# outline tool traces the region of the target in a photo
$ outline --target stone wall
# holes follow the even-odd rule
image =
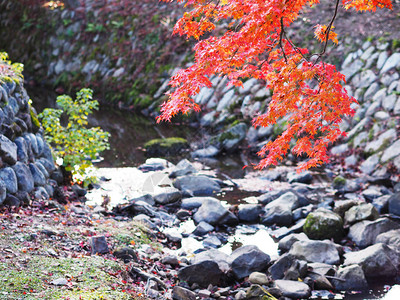
[[[376,177],[385,176],[389,173],[399,174],[400,166],[400,48],[392,49],[389,42],[373,44],[366,42],[361,48],[347,55],[342,67],[342,73],[346,75],[349,85],[345,88],[358,100],[359,104],[356,108],[356,115],[342,124],[344,129],[348,130],[348,136],[344,143],[332,149],[333,154],[343,157],[345,167],[349,170],[359,170],[366,174]]]
[[[24,204],[28,204],[33,197],[37,199],[48,198],[52,196],[56,182],[49,178],[55,168],[51,150],[45,140],[35,111],[29,104],[29,97],[22,83],[13,80],[7,77],[7,80],[2,80],[0,73],[0,176],[0,205],[7,205],[18,206]]]
[[[24,4],[35,2],[28,0],[18,0],[14,1],[0,1],[0,51],[8,52],[12,60],[24,63],[26,72],[32,81],[54,85],[61,92],[72,93],[84,87],[92,88],[101,102],[109,104],[117,104],[121,107],[142,108],[149,106],[153,101],[152,95],[158,88],[162,80],[169,77],[168,71],[185,58],[190,46],[184,39],[172,34],[172,28],[177,19],[181,15],[179,5],[151,0],[86,0],[69,2],[80,3],[78,7],[42,7],[39,0],[34,4]]]

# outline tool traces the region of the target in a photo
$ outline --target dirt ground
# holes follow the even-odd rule
[[[354,10],[346,10],[342,7],[340,7],[334,24],[336,33],[340,36],[346,36],[363,39],[372,38],[400,39],[400,1],[392,0],[393,10],[385,9],[377,9],[376,12],[357,12]],[[317,5],[315,9],[307,9],[306,14],[303,16],[310,20],[312,24],[328,24],[333,15],[335,5],[335,1],[331,0],[322,0],[320,4]],[[311,30],[313,29],[311,25]]]

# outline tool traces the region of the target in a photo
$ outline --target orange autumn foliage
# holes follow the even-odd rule
[[[284,116],[287,120],[287,129],[275,140],[267,143],[258,153],[262,158],[256,168],[264,168],[270,165],[276,165],[289,151],[291,143],[295,141],[292,152],[297,155],[307,155],[309,159],[298,166],[299,171],[328,162],[327,147],[345,134],[339,127],[343,117],[354,115],[351,105],[357,101],[348,95],[344,88],[345,80],[344,76],[336,70],[335,66],[323,62],[321,58],[325,51],[329,40],[338,43],[337,36],[332,30],[338,8],[341,4],[346,10],[352,8],[358,11],[375,10],[379,8],[392,8],[391,0],[337,0],[336,6],[331,22],[326,25],[316,25],[315,36],[324,44],[321,53],[312,54],[306,49],[296,47],[286,34],[286,30],[299,16],[305,6],[318,5],[318,0],[176,0],[183,3],[189,9],[175,25],[174,32],[199,40],[195,46],[195,61],[193,65],[178,72],[170,81],[172,89],[166,102],[162,104],[161,111],[158,121],[168,121],[179,112],[186,113],[190,110],[200,111],[200,107],[192,100],[202,87],[212,87],[210,77],[214,75],[227,76],[231,85],[242,86],[242,82],[250,77],[267,81],[266,88],[272,90],[273,94],[266,113],[255,117],[253,121],[253,126],[268,126],[275,123]],[[215,36],[208,34],[222,24],[227,28],[223,33]],[[201,39],[206,32],[210,37]],[[174,0],[163,0],[169,2]]]

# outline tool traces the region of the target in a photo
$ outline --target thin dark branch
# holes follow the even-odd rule
[[[326,52],[327,44],[328,44],[329,36],[331,30],[334,22],[337,16],[340,0],[337,0],[335,9],[334,14],[326,30],[326,37],[325,44],[323,50],[320,54],[321,55],[322,55]]]
[[[296,52],[297,52],[302,56],[304,60],[309,61],[309,59],[301,52],[299,48],[295,45],[294,44],[287,36],[286,32],[284,32],[284,35],[286,39]]]
[[[321,57],[325,54],[327,47],[329,39],[329,35],[332,28],[334,22],[337,16],[340,0],[336,0],[336,4],[334,14],[328,26],[327,27],[325,35],[325,43],[323,48],[321,52],[320,53],[316,53],[310,56],[311,59],[311,57],[316,55],[317,57],[317,58],[314,63],[314,65],[316,64]]]
[[[281,24],[280,28],[281,28],[279,40],[279,45],[281,49],[286,63],[288,62],[288,60],[285,52],[283,46],[283,38],[285,31],[284,32],[283,16],[280,20],[280,24]]]
[[[233,59],[239,50],[240,48],[239,46],[232,55],[228,64],[228,67],[230,65]]]
[[[243,28],[245,24],[241,24],[240,20],[237,20],[237,24],[238,23],[235,28],[234,31],[237,32],[242,28]]]
[[[220,4],[220,0],[218,0],[218,1],[215,5],[213,9],[209,14],[212,18],[212,14],[219,5]],[[210,1],[207,5],[213,1],[211,0]]]

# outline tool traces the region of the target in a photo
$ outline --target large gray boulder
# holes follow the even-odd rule
[[[207,199],[202,203],[202,204],[198,210],[194,215],[193,218],[196,223],[205,222],[214,225],[218,224],[222,221],[223,217],[229,214],[228,210],[222,206],[221,202],[217,200]]]
[[[382,69],[380,70],[380,74],[382,74],[394,68],[400,67],[400,53],[394,53],[387,59],[383,65]]]
[[[172,292],[172,298],[176,300],[195,300],[196,298],[196,293],[195,293],[192,291],[183,287],[175,285]]]
[[[300,205],[299,197],[294,193],[292,192],[287,192],[280,196],[276,199],[266,205],[265,209],[267,210],[273,207],[278,206],[285,206],[289,208],[291,210],[293,210],[299,207]]]
[[[326,276],[326,275],[333,276],[336,274],[335,267],[331,265],[323,263],[308,263],[307,266],[308,266],[308,270],[318,274]]]
[[[163,205],[179,201],[182,197],[182,193],[177,189],[173,187],[167,187],[163,189],[163,191],[153,196],[155,202]]]
[[[182,238],[183,238],[182,235],[178,229],[173,227],[169,227],[164,229],[163,232],[167,239],[172,242],[181,242]]]
[[[197,264],[204,261],[213,261],[217,263],[219,267],[223,272],[227,272],[230,268],[228,261],[229,261],[229,256],[226,254],[216,249],[209,249],[209,250],[201,252],[197,254],[190,260],[191,264]]]
[[[9,167],[5,167],[7,168],[0,169],[0,181],[2,181],[6,187],[8,193],[14,194],[15,193],[18,191],[18,187],[17,178],[15,173],[13,169]]]
[[[371,221],[375,220],[379,218],[379,213],[373,205],[374,204],[368,203],[364,203],[359,205],[351,207],[345,214],[344,220],[345,219],[345,224],[351,224],[365,220],[371,220]]]
[[[171,163],[165,159],[159,158],[148,158],[150,159],[146,159],[145,163],[139,166],[138,169],[142,171],[142,172],[159,171],[163,170],[171,165]]]
[[[391,195],[384,195],[380,197],[373,200],[372,203],[377,210],[380,214],[387,213],[388,211],[388,205],[389,201],[388,200],[390,199]]]
[[[217,181],[210,178],[206,176],[201,175],[197,176],[193,175],[188,176],[180,177],[175,180],[173,184],[176,188],[182,191],[185,195],[196,196],[209,196],[219,192],[221,188]]]
[[[366,200],[366,201],[370,202],[382,196],[383,195],[380,189],[381,188],[375,187],[370,186],[370,187],[362,191],[362,195]]]
[[[238,217],[240,221],[249,222],[258,222],[261,214],[262,210],[261,206],[257,204],[240,204],[239,207],[238,213]]]
[[[307,217],[305,223],[303,227],[304,232],[309,238],[321,240],[334,238],[332,239],[338,240],[342,238],[344,234],[343,231],[343,221],[341,217],[337,214],[324,208],[320,208],[314,212],[310,213]]]
[[[331,264],[340,264],[340,258],[338,250],[336,245],[332,242],[327,240],[323,241],[309,240],[303,241],[298,241],[294,243],[288,253],[300,259],[305,260],[308,262],[317,262]]]
[[[10,165],[14,165],[17,161],[17,147],[15,143],[14,143],[5,136],[1,134],[0,135],[0,155],[3,161],[9,164]]]
[[[185,281],[191,284],[196,283],[202,287],[208,287],[209,284],[218,285],[221,281],[224,275],[224,274],[220,269],[217,263],[210,260],[206,260],[192,265],[187,266],[183,268],[178,271],[178,277],[181,281]]]
[[[339,279],[333,279],[332,283],[335,286],[336,290],[344,291],[355,290],[364,290],[368,289],[368,284],[365,277],[364,273],[362,269],[359,265],[350,265],[348,266],[339,268],[335,277]]]
[[[266,274],[264,273],[258,272],[254,272],[250,274],[249,279],[248,279],[250,283],[255,284],[261,285],[265,285],[269,284],[270,280]]]
[[[193,152],[192,155],[193,158],[207,158],[216,156],[220,151],[219,149],[211,145],[206,148],[202,149],[199,149]]]
[[[284,280],[276,280],[275,282],[275,286],[282,292],[282,296],[294,299],[305,299],[309,298],[311,294],[311,290],[309,286],[303,282],[298,281]]]
[[[130,203],[126,204],[119,205],[114,208],[114,210],[120,213],[127,213],[135,216],[143,214],[149,216],[149,217],[153,217],[157,216],[157,213],[152,206],[148,203],[144,201],[130,201]]]
[[[36,162],[35,163],[35,164],[46,178],[49,178],[49,174],[45,167],[38,161]]]
[[[40,156],[43,153],[44,149],[44,145],[45,143],[42,136],[38,133],[35,135],[38,147],[38,154],[36,155]]]
[[[18,162],[12,167],[16,175],[18,183],[18,189],[22,191],[28,192],[28,193],[32,191],[34,187],[34,180],[30,171],[28,167],[24,164],[20,162]]]
[[[214,227],[211,225],[203,221],[201,221],[196,227],[194,231],[192,233],[199,236],[202,236],[208,233],[209,232],[214,230]]]
[[[39,168],[34,163],[30,163],[29,166],[34,182],[35,185],[38,186],[44,186],[46,183],[46,179],[45,177]]]
[[[38,161],[45,167],[49,174],[50,174],[55,171],[56,167],[53,159],[49,159],[44,157],[41,157]]]
[[[188,198],[182,199],[181,204],[181,208],[189,210],[192,210],[198,208],[202,205],[204,201],[209,200],[213,200],[218,201],[218,199],[211,197],[190,197],[192,198]]]
[[[247,129],[247,125],[244,123],[240,123],[236,125],[235,125],[219,135],[218,135],[217,139],[221,144],[222,147],[225,151],[230,152],[234,151],[242,140],[246,137]]]
[[[24,135],[24,139],[27,140],[28,145],[30,141],[32,150],[35,155],[37,155],[39,154],[39,150],[37,141],[36,136],[32,133],[28,133]],[[28,141],[29,139],[29,142]]]
[[[269,191],[263,194],[258,197],[258,202],[261,204],[265,205],[277,199],[281,196],[286,193],[284,190],[272,190],[274,191]]]
[[[283,238],[279,241],[278,247],[281,251],[285,252],[289,251],[292,246],[295,242],[305,240],[309,240],[308,236],[303,232],[299,233],[294,233],[287,236]]]
[[[349,232],[348,237],[354,241],[358,247],[366,247],[374,243],[378,235],[384,232],[394,229],[399,229],[400,225],[397,223],[387,218],[381,218],[374,221],[367,221],[369,220],[362,221],[351,226]]]
[[[173,168],[169,176],[169,177],[173,178],[181,176],[189,175],[190,174],[197,173],[197,171],[196,169],[191,162],[186,159],[183,159]]]
[[[379,163],[380,157],[378,154],[373,154],[375,155],[372,155],[367,159],[363,162],[361,163],[360,167],[359,167],[361,171],[369,175],[374,171],[376,167]]]
[[[397,252],[386,245],[381,243],[378,243],[367,248],[359,251],[345,253],[344,258],[345,256],[344,266],[354,265],[358,265],[362,268],[364,273],[367,278],[372,278],[387,277],[396,276],[399,266],[399,258]]]
[[[400,139],[396,141],[390,146],[385,149],[383,154],[381,158],[381,163],[385,163],[391,160],[400,155]]]
[[[395,229],[379,234],[377,237],[375,241],[377,243],[382,243],[388,245],[393,249],[394,249],[398,252],[400,252],[400,229]]]
[[[266,208],[261,223],[265,225],[271,225],[275,224],[279,226],[289,226],[291,225],[293,221],[293,217],[292,210],[288,207],[282,204],[281,205],[277,205]]]
[[[279,279],[283,279],[287,270],[289,269],[296,260],[296,257],[290,254],[286,253],[286,254],[282,255],[274,262],[272,266],[269,267],[268,272],[270,273],[273,280]]]
[[[231,267],[233,273],[237,279],[241,279],[245,277],[250,275],[253,271],[261,271],[265,269],[270,261],[270,256],[262,251],[256,246],[252,245],[246,245],[248,246],[243,246],[233,251],[229,258],[229,263]]]
[[[333,211],[338,214],[342,217],[344,217],[346,211],[350,209],[352,207],[361,203],[359,200],[338,200],[334,202],[334,206]]]
[[[293,223],[293,218],[292,211],[299,207],[300,207],[300,199],[295,193],[291,192],[286,192],[278,197],[278,198],[268,203],[265,208],[265,212],[262,219],[262,223],[266,225],[270,225],[275,224],[279,226],[289,226]]]
[[[17,147],[17,153],[18,161],[20,161],[27,162],[29,157],[28,156],[28,146],[24,138],[22,137],[17,137],[14,141]]]
[[[312,181],[312,176],[310,172],[306,171],[299,173],[295,172],[291,172],[287,174],[287,178],[289,183],[300,182],[298,183],[310,184]]]
[[[388,207],[389,213],[399,216],[400,216],[400,192],[397,192],[390,196],[390,197],[388,200]]]
[[[365,148],[365,152],[373,153],[374,152],[381,151],[382,149],[387,147],[387,143],[395,140],[397,136],[396,130],[394,129],[388,129],[388,130],[381,134],[380,134],[378,138],[368,143]],[[383,158],[380,159],[383,160]],[[372,107],[371,105],[370,108]],[[385,162],[387,161],[382,161]]]

